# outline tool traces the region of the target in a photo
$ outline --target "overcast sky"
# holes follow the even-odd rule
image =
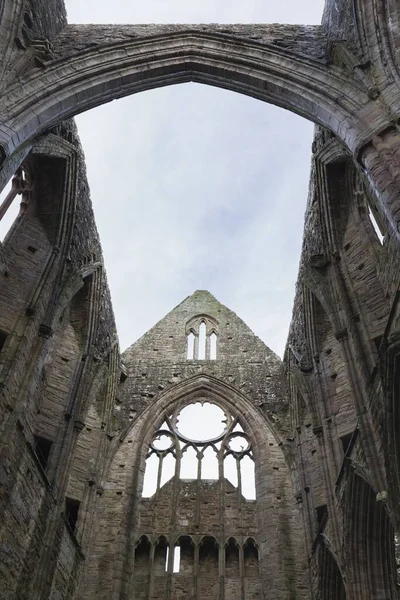
[[[88,173],[122,350],[130,345],[184,298],[198,289],[207,289],[242,318],[274,350],[282,356],[289,325],[299,258],[304,212],[307,193],[313,125],[291,113],[238,94],[197,84],[185,84],[145,92],[98,108],[78,117],[77,121],[87,159]],[[324,0],[142,0],[66,0],[70,23],[215,22],[253,22],[320,23]]]

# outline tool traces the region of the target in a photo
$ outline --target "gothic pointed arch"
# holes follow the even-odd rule
[[[183,26],[153,25],[150,29],[145,26],[80,26],[68,25],[53,41],[53,51],[46,61],[45,87],[40,73],[33,72],[26,74],[24,83],[25,97],[16,104],[12,94],[18,92],[18,84],[10,86],[5,118],[8,122],[13,120],[15,134],[2,141],[8,155],[12,154],[22,141],[27,141],[62,120],[105,102],[150,88],[182,82],[191,81],[222,87],[282,106],[330,129],[354,150],[362,144],[368,120],[363,114],[370,115],[367,88],[356,86],[346,71],[327,65],[326,40],[320,27],[260,25],[230,27],[221,25]],[[347,119],[353,123],[356,135],[348,136],[341,123]],[[371,132],[381,126],[385,116],[380,114],[371,126]],[[34,122],[29,115],[34,97],[38,117]],[[290,40],[291,52],[286,51],[284,43],[274,43],[277,38]],[[143,51],[146,53],[146,69],[142,64]],[[45,98],[40,90],[46,90]]]
[[[215,560],[218,574],[219,555],[225,555],[225,536],[236,539],[244,530],[249,532],[247,547],[240,550],[246,567],[242,574],[243,588],[258,589],[257,594],[261,594],[261,569],[270,569],[262,557],[272,551],[281,552],[282,540],[270,522],[266,512],[268,503],[278,496],[283,527],[297,527],[288,509],[292,502],[290,496],[282,495],[284,487],[290,485],[290,473],[276,433],[268,421],[246,397],[227,384],[209,376],[197,375],[160,394],[132,425],[120,441],[115,441],[114,451],[103,486],[106,491],[98,503],[104,516],[111,510],[106,520],[111,528],[115,519],[121,522],[117,544],[127,548],[121,567],[124,573],[130,572],[132,562],[126,536],[131,530],[138,540],[144,535],[154,536],[157,531],[173,531],[168,536],[170,552],[176,552],[176,541],[185,537],[197,538],[197,532],[204,532],[198,540],[199,550],[194,555],[194,561],[204,560],[208,567],[202,571],[200,566],[196,567],[191,578],[185,579],[188,590],[195,586],[210,585]],[[196,465],[190,479],[179,480],[180,448],[185,448],[189,440],[179,429],[179,416],[188,405],[197,405],[205,401],[216,406],[225,414],[221,431],[214,440],[195,440],[189,443],[195,446],[201,461],[202,448],[218,452],[219,469],[213,477],[203,480]],[[224,455],[232,455],[240,470],[240,459],[254,454],[256,500],[247,500],[238,483],[234,485],[225,478],[222,467]],[[155,453],[158,458],[155,473],[158,483],[151,495],[135,502],[134,498],[140,498],[146,466],[146,457]],[[93,569],[100,579],[109,577],[118,578],[119,567],[117,562],[108,574],[99,571],[99,564],[91,563],[88,573]],[[178,574],[173,571],[173,559],[170,553],[164,577],[166,586],[170,573],[171,585]],[[163,469],[169,455],[173,461],[173,470],[169,479],[164,478]],[[97,533],[92,550],[96,553],[95,548],[107,533],[103,526]],[[120,509],[111,508],[116,493],[121,498]],[[121,579],[117,590],[128,592]],[[264,464],[263,477],[257,465],[261,460]],[[259,536],[258,523],[263,523],[263,535]],[[187,560],[192,560],[192,552],[187,549]],[[199,575],[197,582],[192,578],[197,571]],[[209,540],[210,536],[215,539],[214,547]],[[244,516],[239,516],[239,503]],[[279,579],[280,574],[269,575]]]

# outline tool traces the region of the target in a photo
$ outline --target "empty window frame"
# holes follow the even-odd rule
[[[199,480],[216,481],[223,477],[236,489],[238,494],[247,500],[256,500],[255,473],[255,466],[251,442],[236,418],[228,412],[223,410],[216,404],[204,400],[184,406],[168,417],[150,442],[146,463],[142,493],[142,498],[151,498],[169,481],[175,477],[182,480]]]
[[[195,351],[195,334],[191,331],[187,336],[187,358],[188,360],[192,360],[194,359]]]
[[[174,551],[173,568],[173,573],[179,573],[180,569],[181,553],[181,549],[179,545],[174,547]]]
[[[80,503],[78,500],[66,497],[65,502],[65,516],[68,524],[73,533],[75,532],[78,519],[78,515],[79,511]]]
[[[43,437],[34,435],[34,446],[35,452],[40,463],[43,469],[46,469],[52,445],[51,441]]]
[[[209,337],[210,345],[210,360],[216,360],[217,358],[217,334],[213,331]]]
[[[200,317],[191,320],[187,326],[186,345],[186,356],[187,360],[217,360],[217,353],[218,335],[216,329],[216,321],[210,317]]]
[[[154,551],[153,568],[153,572],[155,576],[160,576],[166,573],[168,569],[169,557],[169,544],[167,540],[164,536],[160,536],[155,543]]]
[[[196,357],[200,360],[205,360],[206,358],[206,325],[204,321],[200,322],[199,331],[198,352],[198,357]]]
[[[143,574],[147,574],[148,572],[150,561],[151,544],[146,536],[142,536],[136,546],[135,551],[135,557],[134,568],[136,573]]]

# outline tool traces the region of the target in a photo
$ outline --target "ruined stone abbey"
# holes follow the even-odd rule
[[[21,204],[20,213],[0,247],[0,600],[393,600],[399,598],[400,475],[400,5],[398,0],[327,0],[322,25],[74,25],[67,22],[63,0],[0,0],[0,190],[10,189],[0,208],[1,218],[13,201]],[[306,211],[303,246],[290,330],[283,363],[237,316],[206,291],[195,291],[124,353],[120,353],[100,244],[90,201],[84,158],[73,117],[95,106],[151,88],[189,81],[222,87],[285,108],[315,123],[309,196]],[[212,435],[202,433],[201,420],[185,420],[186,408],[200,415],[205,406],[212,410]]]

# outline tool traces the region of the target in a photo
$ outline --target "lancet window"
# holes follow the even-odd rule
[[[206,315],[202,315],[196,317],[188,322],[186,326],[187,354],[187,360],[217,360],[218,330],[218,324],[216,320]]]

